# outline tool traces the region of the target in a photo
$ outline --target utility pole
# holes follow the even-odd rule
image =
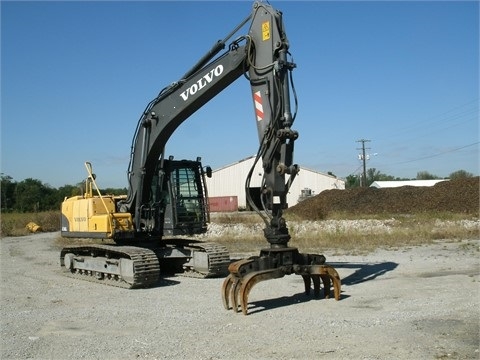
[[[370,142],[370,140],[364,139],[361,139],[356,141],[357,142],[361,142],[362,144],[362,148],[357,148],[357,150],[362,150],[362,155],[359,156],[360,158],[363,162],[363,168],[362,181],[361,186],[365,187],[367,186],[366,175],[366,162],[367,158],[365,150],[371,148],[365,148],[365,144],[366,142]]]

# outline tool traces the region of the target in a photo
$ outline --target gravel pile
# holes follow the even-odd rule
[[[342,190],[333,189],[324,191],[286,210],[286,212],[307,220],[320,220],[326,218],[330,212],[342,212],[348,214],[376,214],[380,213],[395,214],[406,214],[426,212],[430,211],[459,213],[464,214],[479,215],[479,202],[480,176],[466,179],[461,179],[441,182],[432,187],[419,187],[407,186],[395,188],[358,188]]]

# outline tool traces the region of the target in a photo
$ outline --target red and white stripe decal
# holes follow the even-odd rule
[[[255,110],[257,118],[257,121],[259,121],[263,120],[264,116],[262,100],[261,93],[262,92],[258,91],[254,93],[254,100]]]

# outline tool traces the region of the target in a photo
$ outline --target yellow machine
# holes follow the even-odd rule
[[[62,214],[70,225],[68,231],[69,237],[86,236],[93,238],[113,238],[115,231],[128,232],[133,232],[134,230],[131,213],[115,213],[115,202],[126,198],[126,196],[114,196],[98,197],[100,196],[90,197],[77,196],[66,199],[62,204]],[[62,236],[67,236],[64,230]]]
[[[118,202],[126,199],[126,195],[116,196],[102,196],[95,182],[95,177],[93,173],[91,163],[85,163],[89,177],[85,180],[86,190],[83,196],[77,196],[66,198],[61,207],[62,220],[61,233],[63,237],[85,237],[110,239],[115,238],[115,234],[121,233],[124,234],[134,233],[134,226],[131,213],[120,213],[116,211],[116,206]],[[93,195],[93,187],[95,185],[98,195]]]

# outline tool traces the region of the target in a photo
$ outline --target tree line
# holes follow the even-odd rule
[[[29,178],[19,182],[14,181],[12,177],[1,174],[0,203],[2,212],[34,212],[55,210],[59,210],[62,202],[64,198],[83,194],[83,183],[72,185],[65,185],[57,189],[50,186],[37,179]],[[120,189],[108,188],[100,190],[102,194],[111,194],[116,195],[127,194],[127,188]]]

